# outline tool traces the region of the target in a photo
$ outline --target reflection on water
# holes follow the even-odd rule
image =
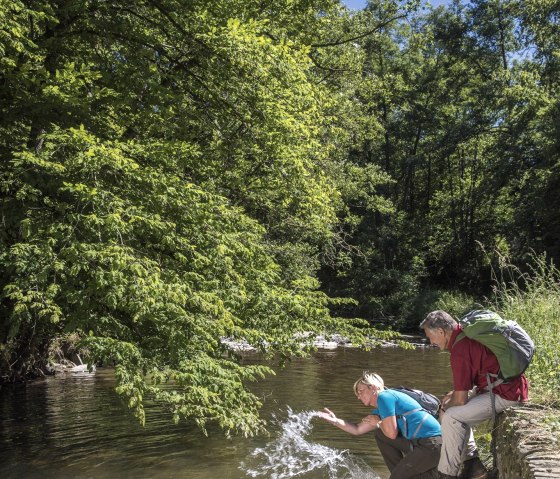
[[[355,398],[352,391],[353,382],[365,369],[374,370],[382,375],[389,386],[403,384],[423,389],[441,395],[451,387],[447,356],[432,349],[408,351],[389,349],[366,352],[347,349],[316,353],[312,358],[294,361],[276,375],[250,387],[264,399],[263,417],[270,419],[274,413],[277,419],[270,423],[271,437],[225,439],[217,430],[210,430],[207,438],[189,423],[172,424],[169,415],[156,406],[148,404],[146,427],[141,427],[123,405],[114,391],[114,380],[111,370],[98,369],[96,375],[60,376],[13,387],[4,387],[0,392],[0,478],[139,478],[240,479],[250,477],[249,471],[255,472],[267,454],[287,463],[296,456],[291,467],[299,467],[297,457],[303,462],[310,461],[315,449],[299,456],[293,451],[273,456],[290,415],[302,418],[300,436],[305,443],[324,453],[344,454],[344,460],[354,472],[361,470],[386,478],[388,474],[371,435],[351,436],[324,422],[305,416],[304,411],[315,411],[327,407],[345,419],[358,420],[369,412]],[[328,469],[317,468],[297,477],[309,479],[315,478],[372,477],[347,475],[343,466],[332,476]],[[308,447],[296,441],[291,447]],[[273,469],[261,477],[273,477]],[[258,358],[247,358],[246,362],[258,362]]]

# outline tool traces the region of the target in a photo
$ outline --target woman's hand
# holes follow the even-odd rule
[[[324,408],[324,411],[322,411],[318,412],[317,416],[326,421],[330,423],[335,425],[339,424],[340,421],[332,411],[327,408]]]
[[[362,420],[362,422],[376,426],[381,420],[379,416],[377,415],[366,415]]]
[[[324,408],[324,411],[318,412],[317,416],[326,421],[343,430],[344,431],[353,435],[360,435],[376,429],[378,423],[374,420],[367,422],[363,421],[357,424],[345,421],[345,419],[337,418],[335,414],[327,408]],[[368,417],[376,418],[376,416],[370,416]]]

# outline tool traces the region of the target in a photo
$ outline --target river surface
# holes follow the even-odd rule
[[[352,385],[364,370],[375,371],[383,377],[387,386],[406,385],[441,395],[451,388],[448,355],[430,347],[410,350],[396,348],[380,349],[368,352],[345,348],[315,353],[311,358],[296,360],[250,388],[264,399],[262,414],[270,423],[270,436],[226,439],[218,430],[209,429],[209,438],[184,422],[174,425],[167,414],[155,406],[148,404],[146,426],[142,428],[114,392],[115,381],[111,370],[99,368],[95,374],[72,375],[68,373],[22,385],[5,387],[0,390],[0,479],[41,478],[134,478],[245,479],[251,477],[286,479],[293,477],[305,479],[386,479],[388,473],[371,434],[352,436],[313,416],[312,412],[327,407],[344,419],[358,421],[370,412],[353,396]],[[259,363],[259,358],[248,356],[244,362]]]

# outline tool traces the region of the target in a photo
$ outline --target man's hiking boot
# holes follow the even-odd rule
[[[461,479],[487,479],[488,475],[488,471],[478,456],[470,459],[464,462],[463,466],[463,470],[460,476]]]

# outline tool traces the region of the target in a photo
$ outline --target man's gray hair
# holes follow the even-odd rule
[[[425,329],[436,329],[440,328],[444,330],[453,330],[456,323],[455,319],[448,313],[442,310],[437,310],[429,313],[426,317],[420,324],[420,328]]]

